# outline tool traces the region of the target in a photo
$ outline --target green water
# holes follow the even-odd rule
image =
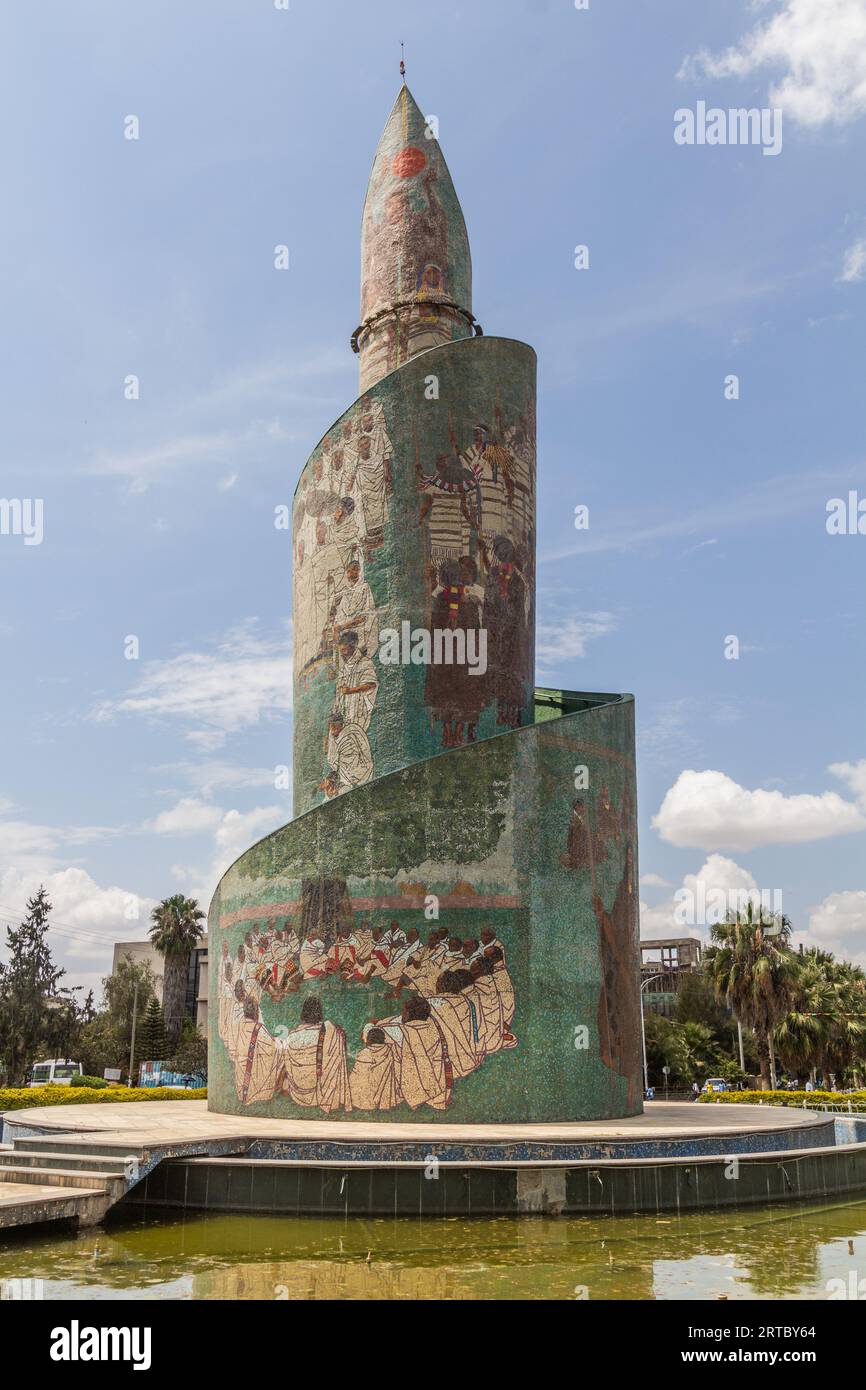
[[[41,1278],[45,1299],[475,1299],[787,1299],[829,1299],[835,1279],[847,1290],[866,1274],[866,1201],[842,1205],[763,1208],[739,1212],[609,1218],[401,1220],[331,1220],[239,1215],[202,1215],[135,1222],[63,1236],[23,1234],[0,1243],[0,1278]]]

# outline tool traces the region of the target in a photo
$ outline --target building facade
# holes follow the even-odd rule
[[[185,1015],[205,1032],[208,1027],[208,992],[209,978],[207,946],[205,942],[190,953],[185,1001]],[[113,949],[112,974],[116,973],[121,961],[129,957],[136,963],[147,962],[154,978],[157,997],[162,1000],[164,958],[154,947],[150,940],[115,943]]]
[[[684,979],[700,970],[702,943],[698,937],[675,937],[671,938],[645,938],[640,941],[641,961],[641,986],[644,1011],[661,1013],[668,1017],[675,1015],[677,1000]]]

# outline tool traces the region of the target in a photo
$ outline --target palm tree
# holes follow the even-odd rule
[[[708,949],[706,964],[717,997],[731,1008],[736,1019],[754,1031],[760,1067],[762,1089],[769,1089],[771,1084],[770,1059],[772,1030],[788,1014],[799,995],[794,956],[788,948],[790,924],[786,918],[768,913],[750,903],[741,912],[729,914],[727,920],[711,927],[712,946]]]
[[[818,948],[802,949],[794,959],[800,987],[798,997],[792,1009],[774,1030],[774,1042],[791,1070],[842,1074],[853,1067],[856,1075],[866,1039],[866,977],[859,967],[844,961],[836,961],[833,955]]]
[[[163,900],[151,913],[152,924],[149,931],[154,946],[164,957],[163,1009],[168,1050],[173,1051],[179,1038],[183,1022],[189,957],[203,934],[201,923],[205,917],[196,900],[178,894]]]
[[[834,1000],[831,1014],[826,1059],[827,1068],[840,1075],[853,1067],[856,1077],[860,1069],[866,1037],[866,977],[860,967],[844,961],[836,962],[831,959],[827,969]]]

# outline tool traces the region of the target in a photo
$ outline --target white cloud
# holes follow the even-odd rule
[[[668,937],[690,935],[689,931],[674,921],[672,901],[654,907],[640,899],[639,907],[641,940],[662,939]]]
[[[308,441],[323,419],[331,419],[347,395],[345,383],[351,381],[352,369],[344,353],[335,347],[319,354],[301,353],[294,358],[281,354],[277,360],[246,364],[213,378],[207,388],[194,395],[185,388],[170,402],[165,398],[159,403],[157,424],[146,426],[148,433],[131,443],[127,429],[119,446],[104,445],[83,466],[87,472],[127,479],[131,494],[144,494],[157,479],[209,467],[216,475],[216,485],[222,490],[273,447]],[[290,410],[290,429],[283,424],[281,417]]]
[[[866,5],[863,0],[779,0],[771,16],[751,29],[738,43],[716,56],[704,50],[686,59],[680,70],[680,77],[745,78],[766,69],[775,74],[769,86],[769,104],[783,109],[785,116],[807,127],[818,127],[828,123],[843,125],[866,114]]]
[[[289,818],[286,806],[269,805],[242,812],[235,809],[220,812],[220,818],[214,832],[214,849],[209,863],[206,867],[180,864],[173,865],[171,871],[173,877],[187,894],[197,898],[201,906],[207,910],[219,880],[236,859],[260,839],[286,823]]]
[[[118,885],[102,886],[82,867],[70,863],[66,853],[72,847],[107,833],[99,828],[57,828],[20,821],[0,822],[0,921],[18,922],[24,915],[27,900],[44,884],[54,908],[50,920],[50,939],[55,961],[67,968],[66,984],[93,988],[98,996],[101,978],[110,972],[114,942],[146,939],[152,910],[158,900]],[[246,812],[221,808],[196,797],[184,797],[144,825],[146,831],[164,836],[211,835],[210,861],[205,868],[175,862],[168,870],[172,886],[159,884],[160,895],[180,890],[196,898],[206,911],[217,882],[234,860],[264,835],[288,821],[287,805],[260,806]],[[217,764],[209,769],[212,779],[251,785],[260,772]],[[1,803],[6,810],[13,809],[10,803]],[[4,937],[0,930],[0,952]]]
[[[200,433],[179,435],[149,446],[118,451],[104,449],[96,455],[88,470],[95,474],[129,478],[131,492],[136,495],[145,492],[154,480],[182,468],[206,465],[222,469],[250,451],[297,442],[299,436],[287,430],[275,419],[254,421],[241,431],[225,430],[218,433]]]
[[[536,657],[540,668],[548,670],[562,663],[585,656],[587,643],[614,630],[616,626],[616,619],[613,614],[601,611],[592,613],[539,623],[536,630]]]
[[[695,847],[711,850],[721,849],[750,850],[763,845],[800,843],[863,830],[866,826],[866,817],[860,807],[829,791],[818,795],[798,794],[787,796],[778,790],[750,789],[742,787],[722,772],[685,770],[668,791],[652,824],[664,840],[679,847]]]
[[[810,912],[808,931],[795,937],[795,943],[802,939],[806,945],[818,945],[821,949],[830,951],[838,958],[850,960],[866,968],[866,891],[862,890],[834,891]]]
[[[74,865],[58,868],[55,861],[37,856],[0,867],[0,918],[16,922],[23,916],[27,900],[44,884],[53,905],[50,938],[55,959],[68,969],[68,982],[96,988],[102,976],[110,972],[114,942],[143,939],[147,937],[151,911],[158,900],[118,886],[102,887],[85,869]],[[261,806],[246,812],[220,809],[190,797],[152,820],[146,828],[161,834],[182,834],[211,831],[213,848],[207,868],[175,862],[169,870],[173,888],[195,898],[206,912],[218,881],[235,859],[262,837],[287,822],[286,806]],[[173,890],[167,885],[159,890],[164,896]],[[62,832],[73,839],[75,832]]]
[[[161,773],[173,773],[182,778],[204,797],[209,797],[219,788],[274,787],[276,773],[274,767],[246,767],[215,759],[206,761],[188,761],[163,765],[155,770]]]
[[[0,915],[15,924],[23,918],[27,901],[43,885],[52,903],[48,939],[55,962],[66,969],[65,986],[82,986],[85,991],[91,987],[99,998],[101,978],[110,972],[114,942],[146,939],[150,916],[155,900],[119,886],[102,887],[81,867],[68,867],[58,870],[47,867],[29,866],[25,868],[11,866],[0,871]]]
[[[862,759],[855,763],[842,762],[829,765],[829,771],[836,777],[845,782],[855,798],[866,806],[866,759]]]
[[[194,726],[185,732],[188,740],[207,753],[221,747],[227,734],[285,715],[292,707],[292,669],[289,643],[284,639],[264,639],[257,636],[254,622],[248,623],[243,631],[231,632],[214,650],[203,652],[187,651],[169,659],[146,663],[137,684],[126,697],[103,701],[94,712],[95,719],[108,719],[122,715],[140,715],[155,721],[178,720]]]
[[[654,873],[647,873],[641,875],[639,880],[641,885],[652,887],[664,888],[672,886],[669,881]]]
[[[215,829],[222,819],[224,813],[220,808],[195,798],[183,798],[171,809],[161,812],[151,821],[147,823],[146,828],[158,834],[169,834],[173,835],[196,834]]]
[[[839,277],[841,281],[851,283],[863,280],[866,276],[866,238],[860,238],[851,245],[845,252],[842,271]]]
[[[17,924],[25,914],[27,901],[44,884],[54,907],[50,920],[50,941],[55,961],[68,969],[66,984],[80,984],[98,991],[100,977],[110,970],[113,941],[143,937],[153,901],[121,886],[102,887],[84,868],[70,862],[77,847],[123,833],[101,827],[62,827],[39,824],[20,819],[0,821],[0,919]],[[14,808],[4,800],[1,807],[7,811]],[[0,951],[6,937],[0,932]]]
[[[738,895],[749,894],[756,903],[760,903],[760,891],[753,875],[733,860],[719,854],[710,854],[697,873],[685,875],[680,889],[662,903],[654,906],[640,902],[641,938],[646,939],[665,937],[707,935],[707,922],[720,919],[725,913],[719,911],[718,894],[730,895],[730,905],[735,908],[739,905]],[[683,907],[694,907],[694,922],[683,921]]]
[[[673,538],[733,528],[740,534],[744,525],[759,525],[770,520],[777,524],[782,517],[812,513],[818,497],[827,497],[826,488],[839,486],[849,479],[853,487],[859,480],[863,470],[846,466],[775,476],[736,494],[718,497],[690,512],[678,506],[657,507],[654,517],[646,511],[611,513],[609,519],[596,524],[577,541],[539,554],[539,564],[544,565],[575,557],[585,558],[590,555],[613,551],[631,551],[642,545],[666,546]]]
[[[682,887],[697,899],[712,892],[722,891],[726,893],[758,893],[758,885],[752,873],[729,858],[714,852],[707,859],[697,874],[689,874],[684,877]]]
[[[73,847],[108,838],[117,833],[105,827],[56,827],[20,820],[0,820],[0,864],[35,856],[42,857],[49,856],[62,847]]]
[[[188,883],[191,879],[195,877],[197,871],[193,866],[181,864],[175,864],[170,867],[170,872],[173,879],[178,883],[182,885]]]
[[[338,348],[329,348],[314,355],[304,353],[292,358],[282,354],[275,360],[246,364],[217,378],[210,389],[188,400],[188,412],[207,418],[228,405],[234,408],[248,406],[254,403],[284,408],[289,404],[293,407],[293,418],[298,406],[331,405],[331,382],[335,392],[339,393],[339,384],[347,375],[346,354]],[[320,394],[325,387],[328,394]]]
[[[237,857],[266,834],[280,827],[287,819],[285,807],[273,805],[257,808],[245,813],[233,810],[226,813],[215,835],[216,847],[215,867],[220,876]]]

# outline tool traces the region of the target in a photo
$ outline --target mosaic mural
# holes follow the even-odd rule
[[[632,702],[611,697],[585,697],[583,710],[450,752],[368,784],[297,819],[247,852],[224,877],[211,910],[215,1034],[209,1075],[210,1103],[215,1109],[262,1114],[433,1120],[549,1120],[635,1113],[640,1106],[640,1057],[637,1018],[637,915]],[[576,763],[587,767],[591,786],[575,812],[572,776]]]
[[[490,926],[481,928],[481,939],[449,937],[447,927],[433,929],[424,943],[417,926],[404,930],[394,918],[386,929],[366,922],[354,929],[344,880],[337,885],[318,882],[316,888],[337,888],[347,906],[341,923],[330,933],[316,919],[305,928],[278,927],[274,918],[246,933],[233,958],[224,942],[219,973],[219,1034],[234,1063],[237,1095],[243,1105],[284,1094],[296,1105],[321,1111],[391,1111],[401,1104],[444,1110],[451,1104],[455,1085],[501,1049],[518,1046],[510,1027],[516,1002],[502,944]],[[366,992],[365,1008],[375,1014],[378,1005],[396,1011],[364,1023],[359,1033],[360,1046],[352,1048],[344,1027],[323,1016],[328,1003],[339,1009],[338,1000],[309,991],[313,981]],[[298,1024],[271,1035],[260,1012],[263,993],[274,1006],[306,989]],[[388,988],[371,990],[374,979]]]
[[[419,759],[532,721],[535,561],[535,358],[530,348],[508,340],[485,338],[446,345],[410,362],[375,385],[335,423],[311,455],[298,482],[293,513],[294,568],[295,808],[298,812]],[[421,634],[455,634],[473,659],[454,663],[415,660]],[[433,372],[440,386],[440,399],[425,400],[425,381]]]

